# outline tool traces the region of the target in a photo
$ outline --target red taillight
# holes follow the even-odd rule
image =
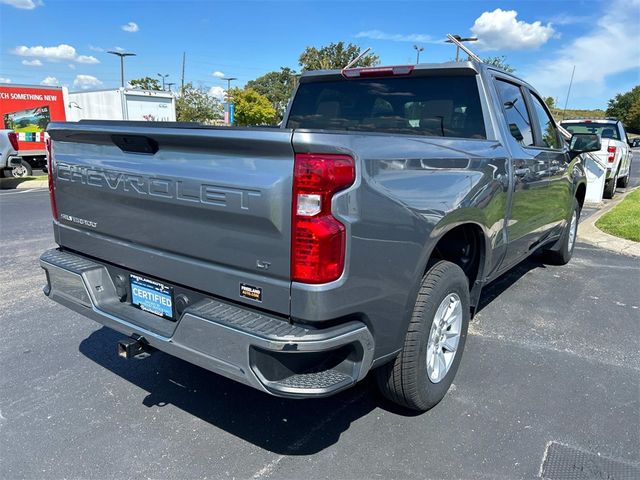
[[[414,65],[399,65],[395,66],[376,67],[356,68],[342,69],[342,75],[347,78],[368,77],[395,76],[401,76],[410,75],[414,69]]]
[[[344,225],[333,216],[331,210],[331,200],[335,193],[348,187],[355,181],[355,163],[352,157],[346,155],[309,153],[295,155],[293,187],[292,236],[291,271],[292,280],[305,283],[319,284],[333,281],[341,277],[344,267],[346,237]]]
[[[17,133],[12,131],[8,133],[8,137],[13,149],[17,151],[19,150],[18,135]]]
[[[50,200],[50,203],[52,214],[55,220],[58,220],[58,213],[55,195],[55,188],[53,176],[54,164],[52,152],[52,140],[48,136],[46,140],[47,160],[48,184]]]
[[[615,146],[609,146],[607,150],[608,154],[609,152],[608,161],[610,163],[614,163],[615,160],[616,148]]]

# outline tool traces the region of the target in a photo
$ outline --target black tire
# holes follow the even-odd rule
[[[552,249],[543,250],[543,261],[546,263],[556,265],[565,265],[571,260],[577,237],[577,231],[580,215],[580,207],[576,199],[574,197],[573,204],[573,209],[570,217],[560,239],[557,241]],[[571,231],[573,228],[573,241],[571,241]],[[573,216],[575,213],[575,222],[572,222]]]
[[[621,188],[627,188],[629,183],[629,179],[631,170],[631,164],[630,162],[628,172],[626,176],[618,179],[618,184],[617,186]]]
[[[614,197],[616,190],[618,180],[617,173],[616,173],[615,177],[612,178],[605,182],[605,185],[603,194],[603,198],[610,199]]]
[[[470,316],[468,280],[462,269],[455,264],[445,261],[439,261],[430,267],[423,278],[402,350],[393,361],[377,369],[376,376],[379,389],[386,398],[399,405],[413,410],[426,411],[440,402],[448,390],[458,369],[466,340]],[[427,347],[432,331],[432,324],[439,307],[453,293],[459,297],[461,308],[461,323],[458,343],[452,363],[443,378],[436,383],[431,382],[427,369]]]
[[[16,178],[20,178],[25,177],[32,176],[33,173],[31,165],[23,159],[21,159],[21,166],[12,168],[12,176]]]

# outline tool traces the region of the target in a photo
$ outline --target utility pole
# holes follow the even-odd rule
[[[476,37],[468,37],[464,38],[459,35],[452,35],[454,38],[460,42],[474,42],[478,40],[478,38]],[[456,62],[460,61],[459,60],[459,57],[460,47],[456,45]],[[450,40],[446,40],[446,43],[454,43]]]
[[[170,75],[168,74],[162,74],[158,73],[157,75],[162,78],[162,89],[164,92],[165,88],[165,78],[166,78]]]
[[[124,57],[131,56],[136,56],[136,54],[135,53],[131,53],[114,51],[108,51],[107,53],[115,55],[120,57],[121,82],[121,86],[123,89],[125,85],[124,82]]]
[[[185,92],[184,91],[184,84],[185,70],[186,56],[186,52],[183,52],[182,68],[181,83],[181,93]]]
[[[424,47],[419,47],[419,46],[414,44],[413,47],[417,52],[416,63],[417,64],[419,64],[420,54],[423,50],[424,52]]]
[[[171,83],[167,83],[167,87],[169,92],[172,92],[171,87],[176,84],[173,82],[169,82]]]
[[[572,84],[574,78],[575,70],[576,66],[574,64],[572,73],[565,103],[562,116],[562,120],[564,120],[567,107]]]

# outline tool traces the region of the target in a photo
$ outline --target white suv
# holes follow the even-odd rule
[[[596,118],[592,119],[574,119],[561,121],[561,126],[572,133],[595,133],[600,136],[602,145],[600,151],[592,153],[607,165],[607,178],[604,191],[604,198],[613,198],[617,186],[626,187],[629,181],[630,168],[633,154],[630,147],[628,138],[621,121],[610,118]]]

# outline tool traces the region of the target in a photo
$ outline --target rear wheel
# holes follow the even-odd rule
[[[402,350],[395,360],[379,368],[376,373],[378,384],[382,394],[393,402],[408,408],[423,411],[427,410],[439,403],[448,390],[458,369],[465,343],[470,315],[468,280],[461,268],[455,264],[445,261],[439,261],[430,267],[423,279]]]
[[[603,197],[607,199],[611,199],[614,197],[618,181],[618,173],[616,173],[614,177],[609,180],[605,183],[605,189],[604,187]]]
[[[21,165],[14,167],[11,172],[13,177],[18,178],[27,177],[32,175],[32,168],[30,164],[22,158]]]

